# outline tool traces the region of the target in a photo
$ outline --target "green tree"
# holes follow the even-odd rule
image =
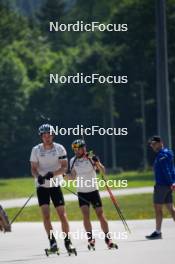
[[[41,8],[40,12],[39,13],[38,18],[40,22],[40,27],[42,32],[44,36],[46,36],[48,40],[51,44],[52,49],[54,50],[58,50],[63,45],[62,40],[63,40],[62,35],[62,33],[56,32],[50,32],[49,29],[49,22],[54,22],[59,21],[59,23],[63,21],[63,17],[65,12],[65,1],[61,0],[46,0],[46,1]]]
[[[28,89],[28,80],[25,68],[22,62],[16,57],[14,53],[6,54],[4,52],[0,54],[0,122],[1,136],[0,140],[1,148],[0,158],[2,162],[2,172],[6,172],[5,176],[9,176],[13,171],[10,169],[15,165],[15,161],[18,159],[16,153],[18,153],[18,148],[15,144],[18,137],[19,138],[22,132],[20,124],[23,113],[25,108],[27,96],[26,90]]]

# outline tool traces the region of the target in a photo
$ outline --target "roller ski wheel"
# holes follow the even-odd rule
[[[59,249],[56,247],[52,247],[54,248],[46,249],[45,248],[45,253],[47,257],[51,255],[51,254],[55,254],[60,255]]]
[[[77,252],[75,248],[70,244],[67,248],[66,248],[69,256],[71,256],[73,253],[76,257],[77,256]]]
[[[71,247],[67,250],[69,256],[71,256],[73,253],[76,257],[77,256],[77,252],[75,248]]]
[[[118,249],[118,245],[117,244],[112,242],[113,241],[110,241],[107,243],[108,249]]]
[[[95,239],[92,239],[92,240],[88,242],[88,250],[92,250],[95,251]]]
[[[67,251],[69,256],[71,256],[73,253],[76,257],[77,255],[77,253],[76,248],[74,248],[70,240],[68,240],[65,245]]]

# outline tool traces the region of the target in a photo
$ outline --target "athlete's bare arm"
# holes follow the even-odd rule
[[[73,168],[71,171],[72,172],[67,173],[64,175],[64,179],[68,180],[72,180],[76,179],[76,172]]]
[[[66,173],[68,166],[68,161],[66,160],[59,160],[60,164],[61,164],[61,168],[53,172],[54,176],[64,174]]]
[[[96,163],[95,161],[95,165],[99,171],[103,174],[105,174],[105,168],[103,164],[99,161],[97,161]]]
[[[37,178],[39,176],[38,169],[38,163],[36,162],[31,162],[31,172],[33,176],[33,177]]]
[[[75,169],[72,169],[71,173],[70,174],[70,178],[72,179],[76,179],[76,173]]]

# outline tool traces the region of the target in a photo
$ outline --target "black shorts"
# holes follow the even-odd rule
[[[78,196],[79,204],[80,207],[85,205],[90,206],[90,204],[95,208],[102,207],[102,203],[100,195],[98,190],[94,190],[96,191],[86,193],[78,192]]]
[[[169,186],[165,186],[155,185],[154,188],[153,200],[155,204],[164,204],[173,203],[173,199],[171,187]]]
[[[60,186],[56,187],[48,188],[41,187],[38,187],[37,190],[37,194],[39,205],[39,206],[46,205],[44,204],[49,205],[50,203],[50,199],[51,199],[55,207],[61,206],[65,204],[63,195]]]

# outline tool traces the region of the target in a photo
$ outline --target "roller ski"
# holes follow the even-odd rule
[[[67,251],[69,256],[71,256],[73,253],[76,257],[77,256],[77,252],[75,246],[74,248],[70,239],[66,239],[65,242],[65,247]]]
[[[51,249],[45,249],[45,253],[47,257],[51,255],[51,254],[55,254],[60,255],[60,253],[56,243],[55,243],[49,248]]]
[[[113,241],[109,239],[106,243],[109,250],[110,249],[118,249],[118,245],[117,244],[112,242]]]
[[[111,237],[110,238],[109,233],[106,233],[105,236],[105,242],[109,250],[110,249],[118,249],[118,245],[115,243],[113,243]]]
[[[90,239],[92,240],[88,240],[88,249],[91,250],[95,251],[95,239]]]
[[[59,249],[58,249],[56,240],[55,239],[53,235],[51,238],[49,236],[50,248],[51,249],[45,249],[45,253],[47,257],[51,255],[51,254],[55,254],[60,255]]]

